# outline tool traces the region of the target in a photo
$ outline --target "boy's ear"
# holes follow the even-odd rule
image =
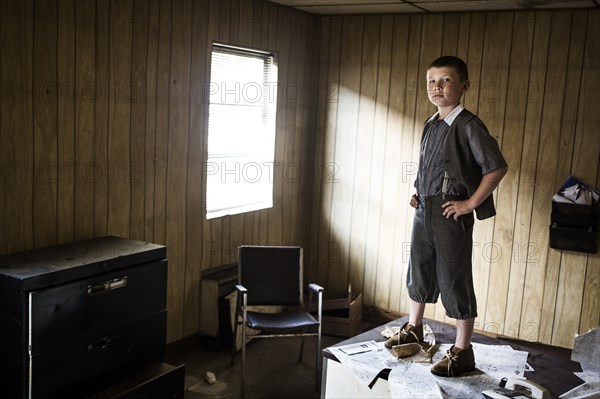
[[[464,81],[462,86],[462,90],[461,90],[463,94],[467,91],[469,90],[470,86],[470,82],[471,81],[467,80],[465,81]]]

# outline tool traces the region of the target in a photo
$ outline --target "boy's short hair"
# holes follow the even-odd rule
[[[442,56],[432,61],[428,68],[437,67],[451,67],[455,69],[462,81],[468,81],[468,68],[465,62],[461,59],[457,57],[453,56]]]

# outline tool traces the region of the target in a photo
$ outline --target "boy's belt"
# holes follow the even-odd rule
[[[434,198],[438,198],[440,197],[443,199],[451,201],[459,201],[467,199],[468,197],[461,195],[457,195],[447,194],[444,196],[443,194],[435,195],[420,195],[419,193],[419,197],[422,198],[426,200],[430,200]]]

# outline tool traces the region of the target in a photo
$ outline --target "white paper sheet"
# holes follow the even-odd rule
[[[426,364],[412,363],[402,359],[396,359],[389,350],[384,347],[383,342],[368,341],[345,346],[328,348],[338,359],[364,386],[369,386],[383,369],[387,368],[391,369],[388,381],[393,398],[415,398],[422,399],[445,398],[480,397],[482,391],[496,388],[502,377],[515,378],[523,378],[527,362],[528,353],[514,350],[508,345],[500,346],[473,344],[476,362],[476,370],[459,377],[447,378],[435,376],[430,371],[431,365]],[[433,358],[434,362],[440,360],[452,345],[444,344],[439,347]]]
[[[388,380],[393,398],[435,399],[442,398],[440,390],[430,371],[431,365],[415,363],[403,362],[391,370]]]
[[[384,346],[383,342],[367,341],[349,345],[328,348],[340,362],[350,370],[355,377],[368,387],[378,374],[385,368],[392,368],[396,366],[398,362]]]
[[[488,345],[473,343],[473,347],[477,370],[495,377],[499,380],[504,377],[511,378],[524,378],[524,372],[527,364],[528,352],[514,350],[508,345]],[[434,363],[442,359],[452,345],[448,344],[441,344],[433,359]]]

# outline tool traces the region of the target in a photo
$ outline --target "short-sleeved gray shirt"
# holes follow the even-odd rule
[[[415,185],[418,194],[428,196],[441,195],[444,176],[445,145],[450,126],[458,114],[464,109],[460,104],[444,119],[440,120],[437,114],[431,117],[425,124],[421,141],[418,173]],[[496,141],[489,133],[486,126],[476,117],[473,122],[468,125],[467,134],[471,151],[477,163],[481,168],[482,175],[507,165],[500,151]],[[453,186],[449,185],[447,195],[466,195],[466,193],[459,193],[454,190]]]

